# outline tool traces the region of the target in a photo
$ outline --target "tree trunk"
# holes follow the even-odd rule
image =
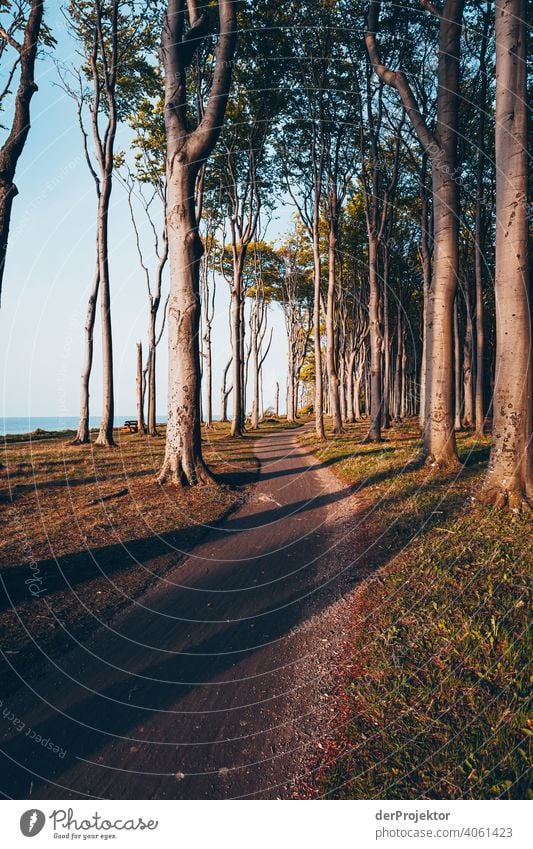
[[[382,427],[387,430],[390,426],[390,345],[389,318],[388,289],[388,248],[385,242],[383,253],[384,253],[383,272],[383,379],[383,384],[382,391],[383,395],[382,412]]]
[[[369,286],[370,290],[369,303],[370,368],[370,427],[365,442],[381,442],[382,388],[382,359],[381,355],[382,343],[379,315],[379,284],[377,270],[377,240],[371,237],[369,241]]]
[[[243,436],[244,422],[243,399],[243,371],[244,359],[242,347],[242,335],[241,320],[242,316],[241,305],[241,288],[242,284],[240,276],[236,271],[231,291],[231,331],[233,374],[233,409],[231,429],[231,435],[235,437]]]
[[[394,420],[397,425],[401,420],[401,367],[403,353],[402,348],[403,336],[402,331],[401,312],[398,308],[397,321],[397,343],[394,384],[394,403],[395,413]]]
[[[37,88],[34,78],[35,62],[38,52],[44,5],[41,0],[31,0],[29,13],[24,28],[24,36],[22,44],[18,45],[20,76],[15,98],[12,122],[8,135],[0,149],[0,300],[1,298],[13,201],[18,193],[14,180],[17,166],[27,140],[30,129],[30,102]],[[22,10],[24,4],[13,4]]]
[[[324,401],[323,396],[323,381],[321,339],[321,316],[320,305],[321,299],[320,286],[321,268],[319,228],[318,224],[319,208],[317,200],[315,200],[315,212],[313,222],[313,282],[314,286],[313,303],[313,331],[315,366],[315,429],[317,436],[321,439],[325,439],[323,412]]]
[[[454,427],[455,431],[461,431],[461,409],[462,405],[461,394],[461,364],[460,341],[458,314],[458,305],[456,296],[454,303],[453,312],[453,337],[454,359]]]
[[[222,379],[220,403],[220,422],[228,422],[227,406],[228,398],[232,388],[226,389],[227,380],[227,376],[232,362],[231,357],[225,366]]]
[[[470,284],[467,276],[464,281],[465,306],[466,310],[466,320],[463,353],[463,390],[464,400],[463,423],[464,427],[468,428],[472,428],[474,424],[474,404],[473,381],[473,365],[472,361],[473,351],[473,333],[470,290]]]
[[[533,493],[532,446],[532,411],[531,316],[529,300],[527,194],[528,188],[526,62],[526,0],[497,0],[495,9],[496,73],[496,259],[495,270],[496,328],[496,372],[493,406],[493,440],[487,478],[481,498],[484,502],[519,510]]]
[[[279,382],[276,382],[275,387],[276,385],[275,396],[275,412],[276,418],[279,418]]]
[[[204,356],[205,368],[203,377],[203,381],[205,385],[205,425],[206,429],[211,429],[213,425],[213,417],[212,400],[213,390],[212,367],[212,344],[211,333],[212,329],[210,320],[206,313],[205,320],[204,344],[205,342]]]
[[[453,307],[459,267],[458,246],[459,230],[457,170],[458,95],[460,46],[464,0],[446,0],[439,16],[439,35],[437,117],[435,134],[430,131],[421,113],[406,77],[401,71],[392,71],[384,67],[380,61],[375,35],[378,23],[380,6],[379,0],[371,0],[365,41],[374,70],[383,81],[397,89],[422,144],[432,161],[432,181],[434,236],[433,278],[428,300],[427,344],[425,389],[426,397],[426,417],[424,433],[424,455],[427,462],[443,467],[452,467],[458,464],[453,417]]]
[[[150,343],[149,353],[148,384],[148,434],[151,436],[157,436],[156,407],[156,356],[155,333],[154,331],[154,341]]]
[[[356,356],[356,352],[352,352],[348,360],[348,364],[346,372],[346,391],[347,421],[349,423],[354,423],[355,419],[354,408],[355,410],[354,381],[354,371]]]
[[[90,396],[89,387],[93,360],[94,338],[94,330],[99,283],[99,270],[98,264],[94,274],[92,290],[89,297],[87,313],[84,331],[85,335],[85,350],[83,367],[81,377],[80,408],[80,415],[77,433],[72,444],[88,444],[90,440],[90,429],[89,425],[90,413],[89,400]]]
[[[480,66],[481,84],[478,111],[479,115],[478,150],[476,181],[475,232],[475,320],[476,342],[475,397],[475,421],[476,435],[481,437],[484,433],[484,367],[485,347],[483,289],[484,233],[483,223],[484,193],[484,176],[487,165],[485,154],[485,118],[488,82],[486,64],[486,56],[488,45],[489,29],[491,25],[491,5],[489,1],[485,15],[480,55]]]
[[[328,254],[328,283],[326,317],[326,354],[330,407],[332,422],[332,433],[337,434],[342,433],[342,419],[340,406],[339,383],[336,360],[335,331],[335,306],[336,272],[337,233],[336,218],[337,212],[335,208],[332,211],[329,229]],[[335,200],[332,205],[335,207]]]
[[[143,385],[144,381],[143,368],[142,347],[142,343],[138,341],[137,346],[136,375],[137,414],[137,426],[138,434],[144,436],[146,433],[146,429],[144,415],[144,396]]]
[[[259,358],[258,343],[259,321],[257,311],[260,306],[256,303],[255,307],[256,311],[252,323],[251,332],[252,336],[251,340],[252,352],[253,391],[251,422],[252,429],[257,429],[259,424],[260,387],[259,376]]]
[[[202,454],[200,416],[200,396],[201,386],[198,338],[200,321],[199,282],[200,263],[204,248],[199,235],[194,206],[194,191],[197,167],[181,160],[169,148],[167,176],[167,223],[170,270],[170,292],[168,312],[168,415],[165,456],[158,482],[167,482],[195,484],[212,482],[212,477],[204,463]]]
[[[97,244],[100,280],[100,294],[102,346],[102,379],[103,405],[99,432],[95,445],[110,447],[114,445],[113,431],[114,419],[114,387],[110,289],[108,253],[108,216],[112,185],[111,174],[106,177],[99,199],[97,233]]]

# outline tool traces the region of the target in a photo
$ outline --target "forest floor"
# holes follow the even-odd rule
[[[229,425],[218,423],[203,432],[205,457],[222,485],[216,489],[160,487],[155,480],[163,459],[165,426],[160,427],[160,436],[152,438],[116,431],[117,448],[109,451],[89,446],[72,446],[64,432],[9,436],[4,443],[0,465],[0,572],[3,590],[0,605],[0,647],[23,665],[40,660],[40,649],[50,655],[60,654],[70,642],[65,633],[69,632],[81,640],[159,580],[182,553],[193,547],[213,524],[217,523],[243,501],[245,485],[255,479],[258,465],[253,452],[256,435],[271,433],[287,425],[271,420],[238,441],[229,439]],[[144,567],[143,560],[158,556],[156,573]]]
[[[345,483],[353,486],[358,510],[353,561],[381,564],[349,597],[348,631],[338,650],[336,679],[328,697],[329,711],[336,715],[336,728],[324,735],[310,773],[315,777],[301,785],[299,794],[306,797],[347,798],[531,798],[530,772],[533,720],[530,713],[532,640],[528,627],[533,536],[532,513],[519,516],[480,507],[474,500],[486,470],[490,439],[476,439],[470,432],[457,434],[462,468],[450,474],[413,465],[421,446],[415,421],[385,430],[382,445],[361,445],[367,426],[363,423],[347,426],[345,433],[320,444],[309,430],[300,440]]]

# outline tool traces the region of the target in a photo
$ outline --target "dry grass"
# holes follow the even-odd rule
[[[218,424],[204,434],[206,459],[222,484],[216,488],[189,488],[161,487],[154,481],[164,453],[164,437],[150,438],[122,433],[117,434],[118,446],[112,450],[70,445],[65,436],[4,444],[0,484],[2,507],[0,514],[0,574],[3,580],[4,596],[0,617],[2,632],[0,647],[16,660],[18,666],[38,660],[41,650],[49,654],[65,650],[138,596],[175,564],[180,555],[200,540],[207,527],[221,519],[242,497],[242,489],[233,485],[251,480],[257,468],[253,453],[254,434],[238,440],[230,440],[227,425]],[[28,580],[39,579],[31,590]]]

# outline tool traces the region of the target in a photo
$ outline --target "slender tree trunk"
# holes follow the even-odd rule
[[[234,278],[231,291],[231,327],[232,349],[233,379],[233,409],[231,429],[231,436],[238,437],[243,435],[244,416],[243,405],[243,376],[244,354],[242,347],[243,342],[241,323],[242,316],[241,303],[241,293],[242,283],[238,269],[234,274]]]
[[[142,343],[138,341],[137,346],[136,375],[137,412],[137,426],[138,434],[144,436],[146,432],[145,420],[144,417],[144,398],[143,385],[144,381],[143,370]]]
[[[156,356],[155,333],[154,334],[154,341],[150,343],[149,354],[148,383],[148,434],[151,436],[157,436],[156,409]]]
[[[321,314],[320,305],[321,299],[320,286],[321,268],[319,227],[318,223],[319,211],[319,204],[315,199],[315,210],[313,222],[313,281],[314,285],[313,304],[313,331],[315,366],[315,428],[317,436],[321,439],[325,439],[323,412],[324,399],[323,394],[323,381],[321,339]]]
[[[252,406],[251,425],[253,429],[257,429],[259,424],[260,385],[258,340],[259,326],[259,319],[256,311],[256,313],[252,321],[251,333],[252,335],[251,341],[252,349],[252,361],[253,397]],[[260,308],[256,302],[256,310]]]
[[[401,371],[401,399],[400,416],[403,421],[407,414],[407,352],[405,334],[402,339],[402,348]]]
[[[205,420],[205,425],[207,429],[212,428],[213,422],[212,396],[213,392],[212,365],[212,352],[211,329],[211,322],[207,320],[204,337],[205,345],[205,375],[204,375],[206,391]]]
[[[496,322],[496,371],[494,397],[493,439],[487,479],[481,497],[487,503],[518,510],[533,494],[532,445],[532,359],[531,311],[529,299],[527,195],[528,187],[526,61],[526,0],[497,0],[495,7],[496,75],[496,261],[495,274]]]
[[[383,253],[384,253],[383,272],[383,350],[384,354],[383,361],[383,401],[382,424],[383,428],[388,429],[390,426],[390,408],[389,404],[390,394],[390,343],[389,320],[388,283],[388,248],[385,242]]]
[[[356,352],[352,352],[348,360],[348,364],[346,374],[346,393],[347,419],[348,423],[354,423],[355,419],[354,408],[355,410],[354,381],[354,371],[356,356]]]
[[[276,418],[279,418],[279,382],[276,382],[275,387],[276,387],[275,392],[275,412]]]
[[[464,285],[466,316],[465,333],[463,351],[463,389],[464,401],[463,424],[465,428],[472,428],[474,424],[474,402],[473,379],[473,364],[472,360],[473,350],[473,334],[472,317],[469,279],[465,276]]]
[[[394,401],[395,413],[394,420],[396,424],[400,423],[401,419],[401,367],[403,352],[403,339],[401,315],[400,309],[398,309],[397,320],[397,343],[394,384]]]
[[[369,285],[370,289],[369,308],[370,366],[370,426],[365,442],[381,442],[382,388],[382,340],[379,315],[379,284],[377,270],[377,239],[369,237]]]
[[[94,330],[99,284],[99,268],[97,264],[90,294],[84,331],[85,335],[85,350],[83,367],[81,377],[80,410],[80,415],[77,434],[72,444],[86,444],[90,442],[90,429],[89,425],[90,415],[90,408],[89,404],[90,392],[89,387],[93,360],[94,338]]]
[[[220,414],[220,422],[228,422],[227,406],[228,398],[232,388],[226,389],[228,373],[232,363],[232,359],[230,357],[225,367],[223,373],[221,389],[220,406],[221,413]]]
[[[485,347],[483,285],[484,231],[483,224],[484,194],[484,177],[487,164],[485,156],[485,117],[487,98],[487,89],[488,83],[486,65],[489,29],[491,25],[491,3],[489,2],[485,15],[482,41],[480,55],[480,74],[481,83],[479,108],[478,155],[476,177],[475,236],[475,320],[476,342],[475,397],[475,421],[476,435],[481,437],[484,433],[484,369]]]
[[[337,245],[336,208],[332,212],[329,230],[328,257],[328,283],[326,317],[326,355],[330,405],[330,410],[332,418],[332,433],[337,434],[342,433],[342,419],[340,405],[339,382],[336,359],[335,330],[335,303],[336,281],[336,261]]]
[[[453,314],[453,338],[454,360],[454,428],[457,432],[461,430],[461,363],[460,340],[457,296],[454,301]]]
[[[475,318],[476,334],[476,367],[475,390],[475,424],[477,436],[484,436],[484,358],[485,354],[484,331],[483,279],[483,243],[481,201],[478,187],[478,194],[476,202],[475,245],[475,290],[476,296],[475,300],[476,306]]]
[[[114,381],[110,289],[108,251],[108,216],[112,185],[111,173],[106,178],[100,194],[98,214],[97,235],[98,254],[100,281],[100,296],[102,335],[102,385],[103,399],[102,414],[99,433],[95,444],[101,446],[111,446],[115,445],[113,436],[114,414]]]

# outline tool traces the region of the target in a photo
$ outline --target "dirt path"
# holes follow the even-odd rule
[[[300,445],[295,431],[283,431],[259,440],[256,447],[261,473],[246,502],[171,570],[154,590],[141,597],[127,611],[56,665],[45,658],[40,676],[27,682],[0,712],[4,794],[16,798],[182,798],[291,797],[298,772],[313,754],[317,730],[329,721],[322,704],[343,623],[346,595],[361,576],[357,568],[345,569],[351,558],[346,529],[354,524],[351,492]]]

